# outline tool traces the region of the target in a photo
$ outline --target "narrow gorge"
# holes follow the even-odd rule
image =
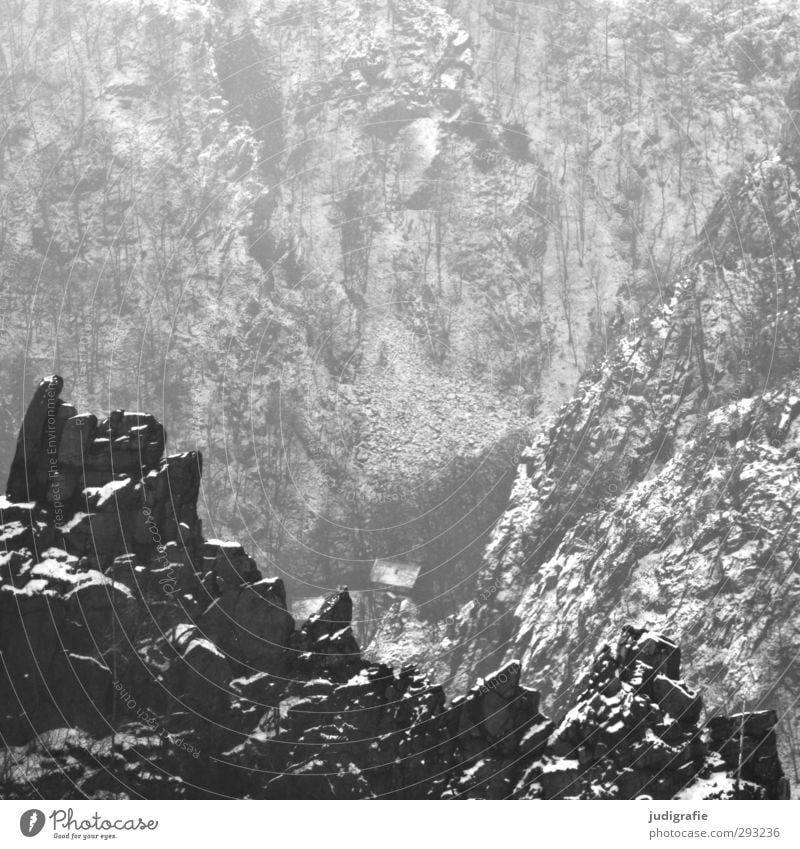
[[[111,799],[790,799],[800,788],[800,456],[800,8],[795,0],[543,0],[40,0],[4,0],[0,17],[0,470],[9,470],[0,515],[0,798]]]

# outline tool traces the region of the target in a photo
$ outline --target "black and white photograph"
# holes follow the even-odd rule
[[[798,846],[800,782],[800,1],[784,0],[0,0],[0,488],[0,845],[29,846],[28,839],[113,840],[153,847],[252,840],[263,818],[293,819],[284,839],[369,848],[387,840],[498,845],[468,824],[507,817],[510,838],[579,846]],[[417,806],[422,801],[471,801],[483,805]]]

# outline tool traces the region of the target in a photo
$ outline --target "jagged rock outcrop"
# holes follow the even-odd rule
[[[469,592],[488,531],[505,506],[517,448],[499,457],[493,446],[532,426],[534,415],[568,397],[585,361],[615,340],[641,303],[657,299],[658,276],[695,236],[731,165],[746,152],[771,150],[784,76],[793,65],[794,16],[763,2],[720,17],[713,2],[695,4],[688,22],[681,2],[623,8],[600,3],[482,4],[397,0],[388,8],[355,0],[149,4],[137,15],[84,0],[95,29],[87,58],[66,81],[58,71],[73,40],[84,38],[82,17],[61,6],[18,15],[19,37],[4,59],[9,88],[3,193],[9,200],[3,234],[4,405],[0,426],[9,435],[24,397],[15,380],[43,361],[68,370],[74,396],[95,407],[106,390],[125,407],[145,403],[170,428],[179,421],[188,446],[199,439],[216,474],[207,475],[206,522],[242,538],[243,527],[274,562],[291,562],[294,574],[332,588],[339,584],[334,558],[368,560],[412,550],[435,565],[448,561],[446,590]],[[742,75],[736,56],[753,55],[752,28],[759,32],[758,74]],[[39,287],[35,305],[25,309],[33,275]],[[422,609],[427,618],[449,612],[443,604]],[[251,394],[248,375],[272,391]],[[688,69],[672,87],[673,61]],[[40,205],[30,205],[33,167]],[[70,297],[62,298],[65,269],[70,269]],[[275,510],[261,510],[264,490]],[[61,303],[55,325],[50,303]]]
[[[40,488],[37,502],[2,502],[5,546],[0,584],[0,733],[15,765],[0,776],[4,796],[25,796],[33,788],[42,795],[191,796],[245,795],[269,798],[632,798],[646,794],[659,799],[690,793],[706,797],[783,798],[788,790],[775,745],[775,712],[713,718],[707,729],[701,727],[702,700],[681,682],[680,653],[676,645],[658,634],[626,627],[615,652],[602,648],[563,719],[554,722],[541,713],[539,693],[522,685],[523,667],[515,660],[480,679],[467,693],[449,702],[444,688],[411,664],[397,668],[364,660],[351,628],[352,599],[342,587],[298,630],[287,609],[284,583],[264,577],[239,544],[202,540],[195,510],[201,464],[199,453],[161,459],[155,450],[161,428],[147,415],[116,413],[84,443],[84,457],[110,456],[107,465],[70,466],[75,490],[57,507],[48,488]],[[106,533],[90,552],[73,530],[98,515],[114,518],[120,533]],[[143,460],[135,471],[128,456],[124,471],[117,471],[114,455],[135,450]],[[19,467],[16,463],[8,490],[17,493]],[[149,539],[134,532],[144,514]],[[26,468],[36,470],[39,457],[26,453]],[[64,510],[63,534],[55,526],[57,510]],[[148,449],[128,447],[141,434]]]
[[[197,451],[162,458],[165,437],[162,426],[150,415],[115,411],[103,423],[62,403],[53,415],[40,416],[42,405],[64,386],[60,376],[42,381],[21,429],[18,454],[9,477],[8,496],[38,494],[38,500],[16,504],[4,497],[0,506],[4,545],[0,590],[0,650],[3,656],[0,732],[7,743],[21,743],[41,731],[72,724],[89,731],[108,730],[114,718],[126,710],[111,704],[112,685],[122,682],[130,692],[146,691],[156,710],[168,711],[173,700],[216,715],[220,694],[237,674],[266,668],[279,673],[295,628],[281,580],[264,580],[256,565],[238,544],[203,540],[196,507],[203,459]],[[65,419],[50,439],[48,420]],[[152,693],[153,681],[160,681],[161,692]]]

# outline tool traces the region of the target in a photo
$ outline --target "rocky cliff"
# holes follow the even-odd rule
[[[2,7],[0,142],[0,316],[0,460],[4,465],[36,378],[52,371],[64,375],[79,406],[98,410],[112,404],[153,411],[168,430],[181,429],[186,449],[203,446],[205,494],[198,509],[212,535],[241,537],[293,590],[320,595],[376,556],[418,561],[437,572],[438,589],[421,600],[425,619],[441,619],[472,594],[489,530],[505,509],[519,447],[572,393],[579,376],[613,346],[642,305],[662,299],[662,285],[698,236],[727,176],[747,157],[774,154],[785,86],[797,61],[797,15],[772,3],[685,2],[429,2],[425,0],[227,0],[173,3],[82,0],[83,15],[71,3],[8,1]]]
[[[683,644],[689,684],[702,688],[707,705],[716,710],[734,702],[753,710],[770,703],[780,714],[785,761],[797,768],[798,606],[798,523],[800,407],[797,247],[798,184],[797,83],[787,93],[787,115],[776,156],[747,165],[729,183],[708,218],[700,240],[664,292],[664,303],[644,310],[611,354],[582,380],[577,391],[524,452],[508,510],[495,528],[475,595],[435,632],[447,651],[432,653],[419,641],[404,650],[467,687],[474,677],[515,656],[523,661],[523,680],[536,681],[546,706],[555,711],[569,705],[583,653],[609,640],[626,621],[670,633]],[[391,657],[396,613],[377,634],[371,648],[378,657]]]
[[[195,509],[202,461],[198,452],[162,457],[166,435],[151,415],[115,410],[103,421],[62,401],[63,380],[54,375],[41,382],[23,422],[0,516],[4,553],[0,562],[0,736],[3,742],[0,783],[4,797],[171,798],[237,796],[264,798],[675,798],[785,798],[789,789],[777,755],[774,710],[715,718],[702,727],[703,701],[682,682],[681,651],[667,637],[625,626],[615,648],[605,645],[584,673],[559,720],[553,722],[540,712],[540,693],[522,685],[522,666],[515,660],[484,676],[466,694],[449,701],[443,688],[412,664],[396,668],[363,659],[351,629],[352,601],[342,588],[299,628],[288,613],[283,581],[263,577],[239,544],[204,539]]]
[[[1,7],[0,238],[2,249],[0,458],[12,468],[1,513],[0,638],[4,793],[166,795],[506,797],[786,796],[776,746],[797,787],[797,625],[798,349],[798,161],[797,15],[772,3],[593,2],[486,3],[242,0],[84,4],[12,2]],[[365,569],[377,555],[423,565],[420,592],[388,609],[361,656],[349,592],[338,590],[301,626],[287,611],[287,596],[322,596],[343,583],[365,590]],[[62,401],[63,379],[30,380],[50,370],[65,375],[76,406]],[[186,453],[163,456],[168,429]],[[84,413],[111,404],[152,412]]]

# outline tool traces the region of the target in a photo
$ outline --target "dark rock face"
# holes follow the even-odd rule
[[[54,375],[41,381],[28,408],[20,430],[16,450],[8,480],[7,491],[9,498],[13,501],[23,502],[42,499],[48,491],[48,460],[54,453],[49,450],[55,448],[56,432],[59,425],[63,428],[65,423],[63,416],[59,416],[63,403],[59,397],[64,381],[58,376]],[[66,411],[74,413],[74,408]]]
[[[710,750],[718,754],[727,769],[736,771],[744,781],[752,785],[763,785],[771,796],[780,798],[786,787],[786,780],[783,775],[778,761],[775,728],[778,719],[775,711],[770,710],[747,714],[738,714],[727,717],[715,717],[708,724]]]
[[[665,636],[626,626],[614,651],[605,645],[584,678],[570,710],[556,723],[539,712],[539,693],[521,685],[521,664],[511,660],[449,704],[444,689],[413,665],[395,669],[363,659],[351,627],[353,604],[346,587],[334,593],[298,631],[288,610],[283,581],[264,577],[238,543],[203,540],[196,509],[202,462],[195,452],[163,457],[164,432],[151,415],[115,411],[102,423],[61,403],[53,417],[46,406],[60,378],[42,382],[25,420],[8,487],[9,498],[25,494],[25,502],[0,501],[4,552],[0,560],[0,735],[7,746],[26,747],[18,768],[3,779],[2,795],[87,796],[321,798],[672,798],[685,793],[714,798],[784,798],[788,791],[776,750],[773,712],[713,718],[705,730],[701,725],[702,701],[680,681],[680,649]],[[50,443],[46,423],[65,410],[70,413]],[[53,465],[62,491],[55,498]]]

